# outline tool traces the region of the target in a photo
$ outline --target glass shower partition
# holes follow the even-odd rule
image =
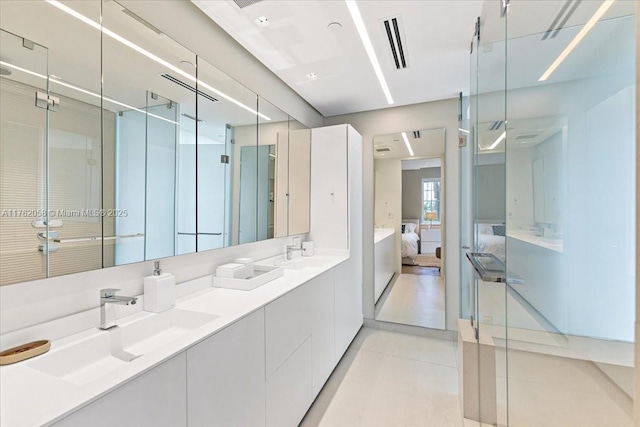
[[[545,2],[524,1],[512,3],[508,14],[507,47],[508,51],[507,96],[506,181],[507,223],[506,258],[510,276],[521,278],[520,284],[508,283],[506,299],[509,367],[509,419],[513,425],[579,426],[633,426],[633,360],[635,308],[635,102],[636,2],[580,2],[567,8],[561,1]]]
[[[473,216],[473,251],[491,254],[504,263],[504,281],[495,283],[474,277],[475,297],[465,312],[465,299],[461,300],[462,313],[476,311],[479,336],[479,414],[487,424],[522,426],[633,426],[635,270],[635,187],[636,1],[610,2],[520,1],[510,2],[485,2],[475,52],[471,57],[470,131],[473,143],[473,163],[461,149],[461,184],[471,179],[471,208],[462,210]]]

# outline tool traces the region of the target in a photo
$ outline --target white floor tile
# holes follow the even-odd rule
[[[363,328],[354,341],[352,346],[358,348],[368,351],[375,352],[419,361],[428,362],[453,367],[457,367],[455,348],[455,342],[436,339],[367,328]]]
[[[453,342],[363,327],[302,422],[302,427],[381,427],[488,427],[484,424],[462,418],[458,393],[458,369],[456,365],[456,348]],[[510,350],[509,355],[509,425],[513,427],[632,427],[633,401],[590,362]],[[498,425],[504,427],[507,421],[507,378],[499,375],[497,379]],[[504,349],[498,348],[496,356],[498,373],[505,360]]]

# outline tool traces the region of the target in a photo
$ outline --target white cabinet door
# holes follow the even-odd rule
[[[312,343],[313,389],[313,396],[316,396],[321,389],[333,370],[336,364],[335,353],[335,311],[334,278],[333,269],[315,278],[307,285],[311,287]]]
[[[305,285],[297,288],[286,294],[269,304],[265,308],[266,367],[266,378],[268,379],[311,334],[310,295],[310,287]]]
[[[348,249],[348,197],[347,164],[347,127],[343,125],[312,129],[311,162],[311,219],[310,240],[315,241],[315,247],[326,249]]]
[[[187,363],[188,417],[190,427],[221,426],[228,427],[265,426],[265,397],[264,310],[260,309],[212,336],[187,351]]]
[[[186,354],[183,352],[104,396],[68,416],[54,425],[61,427],[139,427],[143,426],[166,427],[187,426],[186,395]]]
[[[308,338],[278,369],[267,381],[266,414],[266,427],[294,427],[299,424],[313,401],[311,363],[312,355],[310,338]]]
[[[355,269],[362,268],[361,264],[356,263],[351,257],[350,259],[340,264],[334,268],[335,286],[335,341],[336,361],[339,361],[342,356],[362,325],[363,323],[362,298],[362,292],[361,281],[357,280],[358,275]]]

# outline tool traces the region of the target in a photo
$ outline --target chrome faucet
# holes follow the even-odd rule
[[[137,303],[137,298],[131,297],[117,296],[116,293],[121,290],[108,288],[100,290],[100,307],[101,321],[98,329],[107,330],[116,326],[115,304],[122,305],[133,305]]]
[[[294,251],[298,251],[302,252],[302,248],[298,247],[296,246],[298,245],[287,245],[286,248],[287,249],[286,258],[288,260],[292,260]]]

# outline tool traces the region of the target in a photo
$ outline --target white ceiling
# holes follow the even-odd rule
[[[192,0],[203,11],[321,113],[327,116],[389,107],[344,1],[275,1],[265,0],[241,9],[231,0],[218,1]],[[358,5],[396,106],[454,97],[469,84],[469,49],[476,19],[481,13],[482,1],[475,0],[381,1],[359,1]],[[399,16],[404,32],[403,44],[408,63],[408,69],[396,70],[382,19]],[[260,26],[254,21],[261,16],[269,18],[270,26]],[[334,21],[342,24],[342,30],[332,31],[326,27]],[[319,74],[317,80],[311,81],[305,76],[311,72]]]
[[[425,159],[417,159],[403,160],[401,161],[402,165],[402,170],[416,170],[428,168],[437,168],[441,166],[441,158],[427,158]]]
[[[414,131],[406,130],[407,139],[413,150],[413,157],[407,148],[401,133],[397,133],[374,136],[374,159],[378,160],[391,159],[408,159],[437,158],[444,156],[445,142],[445,131],[442,127],[437,129],[419,130]]]

